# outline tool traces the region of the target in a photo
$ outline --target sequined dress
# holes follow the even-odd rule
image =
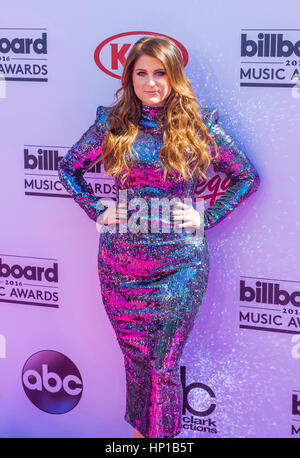
[[[202,108],[202,115],[207,128],[219,146],[219,158],[213,160],[215,167],[226,174],[231,180],[231,185],[215,203],[204,211],[204,233],[198,235],[183,228],[176,232],[174,220],[168,220],[170,230],[165,232],[164,218],[150,214],[151,198],[166,198],[170,200],[175,197],[182,202],[187,198],[193,198],[198,177],[183,180],[175,174],[163,181],[163,169],[159,159],[158,152],[163,143],[161,130],[156,117],[162,108],[143,105],[138,134],[133,144],[136,156],[134,166],[124,184],[119,179],[115,179],[118,201],[119,191],[127,191],[127,201],[135,203],[128,211],[128,219],[137,215],[146,200],[150,206],[148,216],[134,220],[144,228],[138,232],[124,231],[114,225],[115,230],[99,233],[98,271],[103,304],[114,330],[124,358],[126,378],[126,410],[124,419],[145,437],[170,438],[179,434],[181,429],[182,391],[179,373],[179,362],[186,342],[200,309],[207,286],[209,271],[209,253],[205,231],[213,227],[233,211],[240,202],[258,189],[259,175],[247,156],[237,145],[219,122],[217,109]],[[106,210],[107,206],[98,204],[99,198],[94,195],[82,176],[101,155],[101,144],[105,134],[104,121],[108,108],[99,105],[96,115],[96,120],[60,161],[58,168],[59,179],[68,192],[94,222]],[[151,222],[157,224],[156,230],[151,232]]]

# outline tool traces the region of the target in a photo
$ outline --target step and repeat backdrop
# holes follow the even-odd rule
[[[280,4],[264,0],[242,3],[216,0],[212,8],[208,2],[196,1],[152,0],[151,5],[135,0],[110,2],[91,0],[85,2],[57,1],[45,3],[30,0],[3,4],[0,26],[1,224],[0,289],[0,437],[133,437],[133,429],[124,419],[126,395],[123,357],[102,302],[97,270],[99,235],[95,224],[67,194],[58,180],[57,163],[95,120],[97,106],[113,104],[127,54],[132,46],[142,35],[161,34],[176,40],[186,60],[185,70],[201,107],[218,108],[220,122],[244,150],[257,169],[261,179],[261,187],[221,223],[206,232],[210,250],[210,273],[207,293],[182,357],[180,368],[183,394],[182,431],[179,438],[300,437],[300,254],[299,249],[300,213],[299,181],[300,159],[300,55],[299,2],[295,0]],[[230,185],[229,179],[211,166],[206,181],[199,183],[194,199],[204,199],[206,207],[213,204]],[[115,199],[116,193],[113,177],[105,177],[101,166],[90,169],[84,176],[96,196]]]

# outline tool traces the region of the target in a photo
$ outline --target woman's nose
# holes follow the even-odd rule
[[[154,86],[156,84],[154,78],[155,77],[149,77],[148,80],[148,85],[150,86]]]

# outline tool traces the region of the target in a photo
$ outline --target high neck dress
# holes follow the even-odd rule
[[[123,184],[119,178],[115,178],[117,202],[123,200],[128,206],[128,223],[106,227],[106,232],[101,232],[99,239],[98,270],[103,304],[114,330],[124,358],[126,378],[126,410],[124,419],[141,433],[144,437],[173,438],[181,432],[182,391],[179,369],[180,358],[201,306],[207,286],[209,271],[209,252],[205,232],[224,219],[242,201],[259,188],[259,176],[254,166],[218,121],[218,109],[201,108],[203,119],[210,134],[219,146],[219,159],[213,159],[214,166],[231,178],[231,186],[213,205],[205,210],[203,217],[204,231],[197,233],[177,227],[175,221],[164,214],[151,213],[151,207],[158,201],[171,202],[170,210],[175,209],[173,198],[188,204],[193,199],[198,177],[183,179],[175,172],[163,180],[163,167],[159,159],[159,151],[163,143],[163,133],[157,118],[162,108],[143,105],[136,138],[133,143],[134,163],[129,175]],[[68,192],[94,222],[108,207],[99,203],[99,198],[95,196],[82,176],[101,157],[101,146],[105,133],[105,116],[110,108],[98,106],[95,122],[73,146],[59,163],[58,170],[60,181]],[[131,227],[129,220],[134,223]]]

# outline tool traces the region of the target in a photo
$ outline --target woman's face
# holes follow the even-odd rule
[[[141,100],[143,105],[154,106],[162,106],[169,95],[172,89],[170,82],[165,70],[164,66],[160,60],[156,58],[147,55],[143,55],[135,61],[132,77],[133,86],[136,96]]]

